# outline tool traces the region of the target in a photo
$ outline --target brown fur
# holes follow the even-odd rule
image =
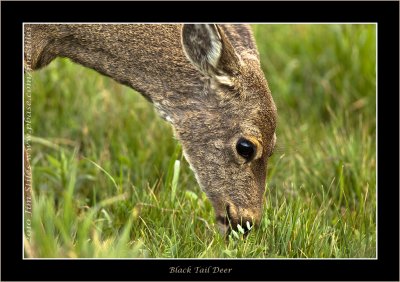
[[[258,222],[261,217],[263,196],[265,184],[267,159],[273,149],[275,141],[276,108],[260,65],[259,57],[250,27],[246,25],[163,25],[154,24],[108,25],[89,24],[79,25],[58,24],[56,25],[25,25],[25,32],[31,32],[32,58],[32,69],[43,67],[57,57],[67,57],[76,62],[92,69],[138,91],[154,104],[161,116],[172,124],[176,136],[182,144],[185,156],[195,174],[200,185],[213,203],[217,217],[222,228],[226,228],[226,212],[234,227],[239,223],[247,221]],[[255,143],[259,149],[256,158],[248,163],[234,150],[238,137],[245,137]],[[204,56],[215,51],[218,55],[218,48],[222,48],[216,61]]]

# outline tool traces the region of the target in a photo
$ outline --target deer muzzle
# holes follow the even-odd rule
[[[239,227],[238,226],[242,227],[245,232],[245,234],[249,232],[252,227],[259,224],[262,215],[262,211],[261,207],[259,208],[244,208],[238,207],[230,202],[229,204],[225,204],[225,210],[223,214],[217,215],[217,221],[219,230],[223,234],[228,234],[232,230],[238,231]]]

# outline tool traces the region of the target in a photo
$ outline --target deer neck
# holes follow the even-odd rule
[[[162,25],[158,28],[152,28],[148,25],[136,25],[134,31],[127,25],[74,25],[47,25],[44,32],[39,25],[30,25],[26,28],[25,37],[25,45],[33,45],[30,49],[32,53],[32,70],[46,65],[57,57],[66,57],[77,63],[92,69],[115,80],[120,83],[126,85],[139,92],[156,106],[160,113],[167,121],[172,121],[173,111],[186,111],[189,105],[195,102],[191,97],[204,91],[204,84],[198,71],[189,64],[182,50],[180,40],[180,25]],[[35,31],[35,36],[30,38],[29,31]]]

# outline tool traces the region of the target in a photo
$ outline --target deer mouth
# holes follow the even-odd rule
[[[244,232],[243,235],[247,236],[251,228],[254,224],[253,220],[248,218],[235,217],[236,214],[232,205],[228,204],[226,204],[225,209],[225,213],[222,215],[217,216],[216,220],[217,220],[218,227],[221,234],[225,235],[229,235],[230,234],[232,230],[239,231],[237,230],[241,228],[242,232]]]

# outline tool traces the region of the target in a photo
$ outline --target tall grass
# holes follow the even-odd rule
[[[253,25],[263,67],[278,108],[278,147],[269,162],[268,182],[262,223],[244,239],[240,231],[231,234],[227,241],[218,233],[211,204],[199,187],[182,154],[181,147],[174,139],[170,126],[159,118],[149,103],[137,93],[89,69],[76,65],[65,59],[57,59],[44,69],[33,73],[32,83],[32,162],[34,198],[33,202],[32,237],[25,241],[25,257],[141,257],[176,258],[181,257],[256,258],[323,258],[376,257],[376,140],[375,51],[376,33],[374,25]]]

